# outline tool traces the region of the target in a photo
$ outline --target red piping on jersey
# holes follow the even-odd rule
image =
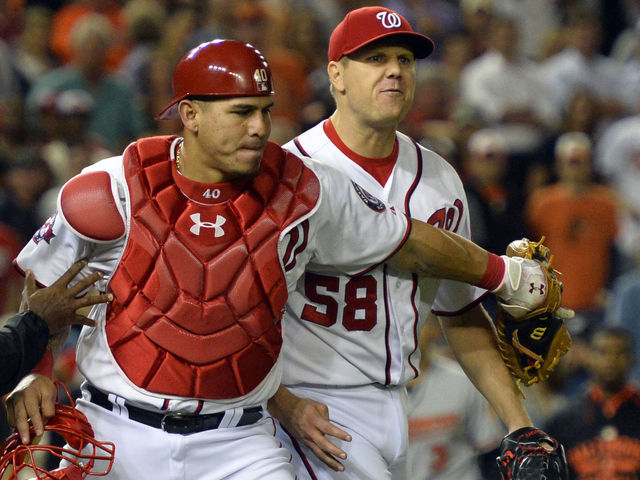
[[[405,197],[405,206],[404,204],[406,215],[411,218],[410,201],[411,197],[415,191],[419,182],[421,178],[423,166],[422,157],[422,153],[417,143],[413,139],[412,141],[416,150],[417,158],[417,169],[415,178]]]
[[[283,430],[289,438],[295,450],[298,454],[312,480],[318,480],[318,478],[315,474],[311,465],[307,457],[304,453],[298,441],[285,429],[281,426]]]
[[[482,302],[489,293],[488,291],[482,295],[472,302],[464,307],[456,311],[452,312],[437,311],[432,309],[432,313],[439,316],[450,317],[457,316],[467,312]]]
[[[414,342],[414,348],[410,355],[407,358],[409,365],[413,369],[414,373],[414,378],[417,378],[419,374],[419,369],[412,363],[411,358],[418,348],[419,344],[418,337],[418,333],[419,315],[415,300],[418,288],[418,278],[416,274],[412,274],[413,286],[411,296],[411,305],[414,312],[413,332]]]
[[[23,270],[17,263],[17,258],[12,261],[12,264],[14,268],[22,277],[26,277],[26,271]],[[42,283],[35,279],[35,283],[37,287],[42,288],[46,288],[50,285],[46,285]],[[88,290],[86,291],[80,295],[78,295],[78,298],[84,298],[89,292]],[[100,292],[103,293],[105,292]]]
[[[357,154],[346,147],[339,138],[330,120],[328,118],[323,125],[323,130],[332,143],[353,161],[362,167],[362,159],[367,160],[381,160],[379,159],[368,159]],[[409,218],[408,227],[404,237],[395,250],[381,262],[353,275],[362,275],[374,269],[378,266],[384,263],[396,253],[400,250],[409,237],[411,230],[411,222]],[[397,138],[396,138],[393,151],[390,156],[385,158],[385,162],[388,162],[390,157],[394,156],[393,164],[394,166],[397,159],[399,148]],[[293,141],[300,152],[309,158],[309,154],[305,151],[300,142],[297,136]],[[421,160],[420,163],[420,173],[410,190],[411,194],[415,189],[417,185],[417,181],[421,174]],[[423,158],[417,145],[414,140],[420,160]],[[373,176],[383,185],[384,183],[379,180],[375,175],[365,168],[365,170]],[[406,214],[407,218],[410,215]],[[360,159],[359,162],[355,160]],[[285,268],[286,271],[290,270]]]
[[[418,348],[418,335],[419,313],[415,302],[418,286],[418,278],[416,274],[412,274],[412,278],[413,284],[411,296],[411,305],[414,312],[413,330],[414,338],[414,349],[408,357],[408,363],[414,372],[414,378],[419,375],[419,370],[411,361],[411,356],[415,353]],[[417,155],[416,175],[412,184],[408,190],[405,199],[404,205],[405,211],[408,217],[411,217],[411,212],[410,201],[412,196],[417,188],[422,175],[423,167],[423,158],[421,150],[418,144],[412,139]]]
[[[201,399],[200,401],[199,399],[198,404],[193,414],[197,415],[201,412],[204,405],[204,403]]]
[[[294,139],[294,143],[302,155],[309,157],[310,155],[304,150],[299,141],[299,137],[297,137]]]
[[[17,258],[12,261],[12,264],[15,269],[22,277],[26,277],[26,271],[23,270],[17,263]],[[46,288],[47,286],[36,280],[35,279],[35,283],[38,287],[42,288]]]
[[[386,263],[383,267],[383,292],[385,315],[385,347],[386,353],[385,376],[385,385],[389,385],[391,382],[391,361],[390,336],[390,318],[388,302],[388,294],[387,267]]]

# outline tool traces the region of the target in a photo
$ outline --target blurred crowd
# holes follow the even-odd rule
[[[474,241],[496,253],[503,253],[509,241],[524,236],[544,240],[554,254],[553,266],[562,273],[566,306],[575,309],[577,318],[568,323],[577,343],[558,370],[558,378],[528,396],[533,412],[553,413],[547,408],[535,409],[538,396],[559,406],[580,384],[589,332],[604,323],[624,326],[637,333],[640,319],[640,0],[391,0],[375,2],[352,0],[60,0],[2,0],[0,14],[0,296],[0,313],[12,313],[21,283],[9,262],[55,210],[58,186],[96,160],[120,153],[129,142],[141,136],[177,132],[179,124],[155,120],[155,115],[172,96],[171,71],[180,57],[190,48],[213,38],[233,38],[251,43],[266,55],[274,74],[275,99],[272,140],[281,144],[330,115],[333,109],[326,72],[328,36],[347,11],[365,5],[382,4],[404,15],[417,31],[429,35],[437,45],[434,54],[419,63],[415,103],[400,129],[449,161],[460,173],[467,189]]]

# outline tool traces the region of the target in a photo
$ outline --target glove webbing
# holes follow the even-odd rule
[[[543,357],[537,354],[531,350],[525,347],[519,342],[518,335],[519,330],[515,329],[512,335],[512,339],[513,345],[517,347],[521,352],[532,358],[535,362],[531,365],[524,367],[524,371],[528,371],[534,368],[538,369],[542,367],[542,364],[544,360]]]

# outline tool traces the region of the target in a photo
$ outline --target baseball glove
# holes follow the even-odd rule
[[[559,442],[542,431],[529,427],[524,427],[504,436],[500,446],[500,456],[496,458],[502,480],[565,480],[569,478],[568,466],[563,446]]]
[[[552,258],[548,248],[543,245],[544,236],[539,242],[532,242],[525,238],[511,243],[507,249],[507,256],[530,259],[540,264],[546,278],[546,295],[545,302],[537,308],[517,317],[512,316],[511,306],[498,301],[496,324],[499,349],[504,361],[517,381],[527,386],[547,379],[562,355],[568,351],[571,345],[571,338],[563,320],[571,317],[573,312],[560,306],[562,285],[557,278],[558,272],[551,267]],[[530,282],[531,290],[542,287]]]

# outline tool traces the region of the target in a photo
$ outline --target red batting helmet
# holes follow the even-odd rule
[[[23,444],[17,432],[11,434],[0,447],[0,477],[4,480],[16,480],[24,477],[25,472],[33,479],[84,480],[88,475],[103,476],[108,474],[113,464],[115,447],[112,442],[101,442],[95,439],[93,430],[85,415],[74,407],[72,402],[72,406],[61,404],[56,404],[56,413],[44,426],[44,431],[59,435],[66,441],[67,445],[62,447],[53,445],[33,444]],[[68,463],[65,467],[50,471],[36,464],[38,452],[44,452]],[[32,439],[36,436],[32,426],[30,432]]]
[[[181,58],[174,70],[173,77],[173,88],[174,96],[157,117],[157,119],[179,118],[176,105],[182,100],[188,97],[208,97],[268,96],[273,94],[271,72],[266,60],[260,52],[249,44],[233,40],[216,40],[199,45],[191,50]]]

